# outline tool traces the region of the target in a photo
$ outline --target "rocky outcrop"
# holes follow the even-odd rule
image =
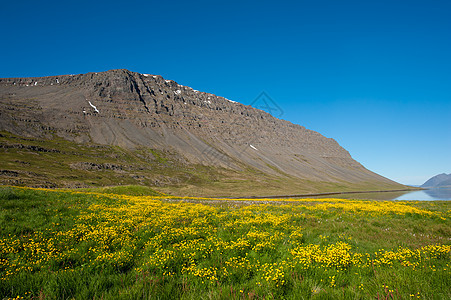
[[[12,78],[0,79],[0,129],[22,136],[52,138],[56,136],[79,143],[90,142],[119,146],[132,149],[141,146],[177,152],[184,161],[238,170],[250,168],[274,175],[287,176],[316,181],[339,181],[358,182],[363,181],[395,183],[366,169],[352,158],[336,141],[304,127],[276,118],[261,110],[208,93],[197,91],[157,75],[140,74],[124,70],[112,70],[106,72],[36,78]]]

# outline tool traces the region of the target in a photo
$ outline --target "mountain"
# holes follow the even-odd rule
[[[3,133],[1,148],[11,161],[3,161],[0,182],[7,183],[66,186],[102,185],[116,183],[157,184],[183,194],[214,194],[218,191],[223,194],[231,195],[246,194],[250,189],[255,193],[291,193],[357,189],[376,189],[399,188],[403,186],[366,169],[334,140],[306,128],[275,117],[261,110],[208,93],[197,91],[157,75],[142,74],[123,70],[112,70],[106,72],[32,78],[0,78],[0,129]],[[27,161],[33,153],[48,161],[58,176],[33,167],[39,160]],[[54,147],[47,152],[34,151],[33,147],[47,148],[51,143]],[[81,174],[73,175],[74,170],[83,171],[90,178],[87,183]],[[115,153],[116,160],[104,155],[108,152]]]
[[[438,187],[451,186],[451,174],[448,174],[442,173],[431,178],[424,183],[421,187]]]

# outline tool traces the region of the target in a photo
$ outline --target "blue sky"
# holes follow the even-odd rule
[[[438,173],[451,172],[451,1],[170,1],[25,1],[3,1],[0,16],[2,31],[0,53],[0,77],[41,76],[105,71],[110,69],[123,68],[142,73],[158,74],[198,90],[209,92],[249,105],[262,91],[266,91],[284,112],[282,118],[319,132],[338,141],[357,160],[371,170],[404,184],[420,184]]]

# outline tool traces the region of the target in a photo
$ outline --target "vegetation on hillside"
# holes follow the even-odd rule
[[[10,187],[1,187],[0,192],[0,298],[49,299],[172,299],[176,298],[191,299],[451,299],[450,253],[451,249],[450,202],[405,202],[332,199],[270,200],[255,202],[245,199],[235,201],[220,199],[186,198],[166,196],[136,196],[136,192],[124,191],[130,195],[78,191],[64,191]]]
[[[146,147],[139,147],[135,149],[127,149],[116,146],[102,145],[90,143],[79,144],[56,137],[51,139],[22,137],[3,131],[0,135],[0,184],[5,185],[57,188],[84,188],[132,185],[151,186],[164,193],[188,196],[233,196],[265,196],[283,193],[292,194],[339,191],[375,190],[398,189],[403,186],[376,182],[361,182],[357,183],[341,182],[327,182],[304,180],[288,175],[270,175],[243,165],[241,170],[226,169],[214,164],[190,163],[181,155],[167,150],[159,150]]]

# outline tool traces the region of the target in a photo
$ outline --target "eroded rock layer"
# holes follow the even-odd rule
[[[176,152],[188,162],[238,170],[250,167],[266,173],[283,177],[287,176],[316,181],[340,181],[355,182],[366,181],[388,183],[393,182],[366,169],[352,158],[336,141],[311,130],[274,117],[263,111],[212,94],[197,91],[157,75],[140,74],[124,70],[112,70],[106,72],[36,78],[18,78],[0,79],[0,129],[19,135],[43,138],[59,137],[80,143],[91,142],[100,144],[115,145],[131,149],[141,146]]]

